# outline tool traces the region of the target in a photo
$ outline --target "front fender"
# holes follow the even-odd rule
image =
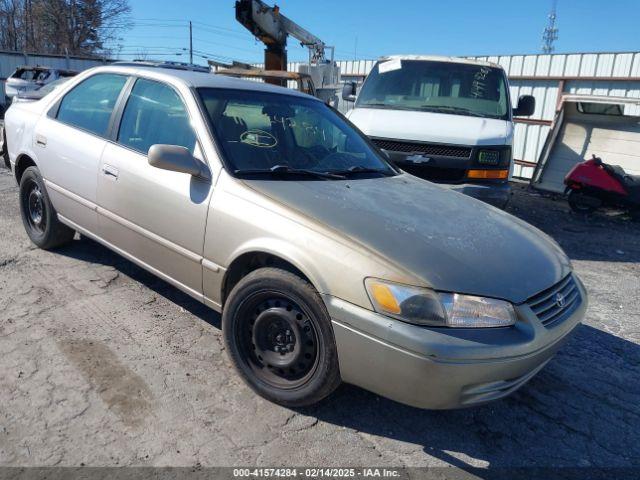
[[[325,279],[315,264],[314,259],[306,252],[297,246],[291,243],[278,238],[261,237],[259,238],[253,238],[242,244],[235,250],[234,250],[225,263],[230,266],[235,260],[248,253],[263,253],[275,256],[291,264],[306,276],[319,293],[326,293],[330,290]]]

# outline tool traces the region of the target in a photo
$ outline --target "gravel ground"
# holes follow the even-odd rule
[[[8,170],[0,170],[0,466],[105,466],[122,465],[185,466],[257,465],[416,466],[496,467],[501,466],[640,466],[640,457],[640,280],[640,226],[619,215],[599,215],[587,220],[571,214],[565,203],[529,193],[518,185],[509,211],[547,232],[566,249],[590,293],[591,302],[587,318],[554,360],[533,380],[510,398],[483,407],[456,411],[423,411],[400,405],[351,386],[342,386],[334,395],[317,407],[293,411],[267,402],[253,394],[235,375],[223,350],[219,315],[125,260],[89,240],[79,239],[54,253],[37,250],[28,241],[19,218],[16,187]]]

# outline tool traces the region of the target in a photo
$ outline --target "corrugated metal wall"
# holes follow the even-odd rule
[[[105,61],[98,59],[45,55],[37,55],[25,54],[14,52],[0,52],[0,91],[1,89],[0,103],[4,103],[4,82],[18,67],[27,65],[32,66],[39,65],[54,68],[81,71],[96,66],[104,64]]]
[[[516,102],[519,95],[530,94],[536,97],[536,112],[527,119],[518,119],[516,123],[514,145],[514,158],[520,162],[516,164],[514,174],[519,177],[530,178],[533,172],[532,164],[537,162],[555,113],[559,92],[640,98],[640,52],[621,52],[617,53],[589,53],[538,55],[515,55],[472,57],[500,64],[505,70],[510,78],[512,100]],[[360,60],[358,61],[337,61],[344,80],[356,80],[361,82],[375,64],[374,60]],[[625,113],[633,115],[640,115],[640,106],[627,106]],[[352,107],[348,102],[341,102],[340,108],[343,112]],[[291,63],[288,70],[297,71],[299,63]]]

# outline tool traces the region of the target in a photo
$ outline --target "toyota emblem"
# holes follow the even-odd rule
[[[555,297],[556,303],[556,305],[560,308],[564,308],[566,304],[566,300],[564,295],[561,293],[557,293]]]

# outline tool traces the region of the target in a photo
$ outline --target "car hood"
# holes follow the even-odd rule
[[[570,262],[559,246],[546,235],[528,224],[502,211],[461,194],[406,174],[393,177],[330,181],[318,180],[247,180],[246,184],[255,190],[325,225],[344,237],[365,246],[406,272],[413,274],[435,289],[504,299],[519,303],[560,281],[571,269]]]
[[[357,108],[348,112],[347,117],[365,134],[372,137],[474,146],[479,145],[501,145],[511,143],[512,130],[509,122],[505,120],[438,113],[401,110],[366,108]]]

